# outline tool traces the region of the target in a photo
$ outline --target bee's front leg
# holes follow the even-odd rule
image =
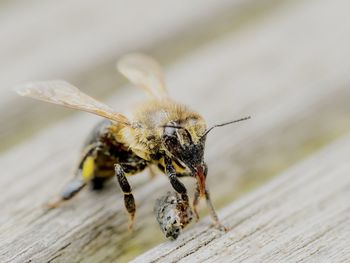
[[[217,229],[224,231],[228,231],[228,228],[221,224],[220,220],[219,219],[211,201],[210,196],[208,189],[205,190],[205,195],[206,201],[209,211],[211,217],[214,225]]]
[[[187,191],[183,183],[180,182],[177,176],[176,170],[175,169],[172,164],[172,160],[168,157],[166,156],[164,157],[165,165],[165,172],[169,179],[172,186],[175,190],[177,192],[180,194],[183,200],[188,202],[189,199],[187,195]]]
[[[223,225],[222,225],[220,221],[213,205],[211,201],[210,194],[208,188],[208,186],[206,185],[204,194],[209,212],[213,222],[213,225],[217,228],[226,232],[228,229]],[[193,205],[194,213],[195,213],[197,217],[198,215],[196,207],[197,206],[199,201],[200,195],[199,185],[197,185],[194,198]],[[207,177],[208,169],[207,165],[205,164],[204,170],[204,174],[205,178]]]
[[[126,177],[123,169],[121,165],[116,163],[115,168],[115,174],[117,178],[119,184],[124,194],[124,203],[129,215],[129,222],[128,227],[130,231],[132,230],[135,216],[136,208],[134,196],[133,196],[131,187]]]
[[[199,215],[198,210],[197,208],[199,203],[200,191],[198,187],[198,185],[195,190],[193,202],[193,211],[197,222],[199,219]]]

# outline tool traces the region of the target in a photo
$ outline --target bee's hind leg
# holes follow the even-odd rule
[[[93,181],[94,177],[95,163],[97,149],[97,145],[93,144],[87,148],[80,161],[78,167],[75,177],[70,181],[68,183],[63,189],[59,197],[52,201],[46,204],[46,207],[50,209],[58,207],[62,203],[73,198],[75,196],[86,186],[88,182]]]
[[[55,208],[59,206],[62,203],[71,199],[77,195],[90,181],[91,183],[91,189],[95,191],[96,190],[98,191],[102,189],[106,180],[106,178],[97,177],[93,176],[91,179],[87,179],[79,175],[68,182],[63,189],[60,195],[57,199],[53,201],[48,203],[47,206],[49,208]]]
[[[86,186],[86,182],[85,182],[78,178],[74,178],[64,187],[59,197],[52,201],[46,204],[46,207],[50,209],[56,208],[57,207],[62,203],[73,198],[75,196]]]

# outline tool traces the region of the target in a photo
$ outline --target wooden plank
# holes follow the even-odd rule
[[[1,58],[0,67],[4,75],[0,82],[2,86],[14,85],[14,81],[21,81],[41,77],[53,77],[74,75],[76,71],[80,71],[107,60],[113,52],[117,55],[128,50],[143,48],[164,38],[168,35],[182,30],[198,21],[205,19],[236,3],[226,0],[218,4],[208,0],[202,1],[197,0],[182,4],[171,1],[152,0],[147,2],[131,1],[119,1],[105,0],[100,2],[77,0],[66,0],[50,3],[40,0],[28,5],[24,3],[14,4],[12,8],[8,8],[1,12],[0,23],[0,30],[2,38],[0,46],[0,54]],[[1,97],[1,104],[7,99],[8,93]]]
[[[346,136],[305,161],[289,169],[271,182],[250,194],[228,206],[219,213],[225,225],[232,229],[227,234],[208,227],[209,220],[207,219],[196,225],[189,231],[174,242],[166,242],[137,257],[133,262],[278,262],[350,262],[350,229],[349,225],[350,215],[350,179],[349,175],[350,165],[349,161],[350,151],[350,136]]]
[[[234,128],[227,128],[212,134],[207,145],[207,158],[210,170],[209,181],[215,205],[230,203],[235,193],[240,191],[240,181],[255,174],[273,174],[321,145],[350,130],[348,123],[349,102],[348,75],[349,61],[340,59],[347,54],[349,43],[349,24],[343,22],[347,17],[344,1],[338,0],[334,6],[334,1],[295,3],[279,13],[265,17],[241,31],[233,33],[210,43],[180,61],[167,71],[169,88],[174,97],[200,110],[211,124],[249,114],[253,115],[253,120]],[[102,194],[84,192],[73,202],[59,209],[45,213],[40,206],[61,187],[70,177],[68,172],[80,145],[95,119],[84,115],[77,115],[50,128],[1,156],[0,163],[5,175],[0,177],[1,204],[2,212],[0,219],[0,262],[79,261],[88,262],[125,261],[163,239],[152,215],[152,207],[155,199],[171,187],[164,177],[160,177],[144,186],[145,177],[139,176],[131,179],[138,207],[136,229],[131,236],[126,231],[126,217],[120,195],[112,183]],[[140,98],[133,89],[117,92],[109,101],[112,105],[118,103],[116,109],[124,109],[129,102]],[[331,9],[338,14],[332,21],[324,19],[319,14],[327,15]],[[318,47],[310,44],[310,35],[301,30],[306,24],[313,33],[312,38]],[[337,24],[336,31],[321,31],[317,28],[331,28]],[[299,41],[297,46],[291,45],[291,35]],[[309,150],[309,141],[315,143]],[[192,185],[190,181],[184,181],[188,186]],[[338,50],[333,53],[327,50]],[[340,35],[343,41],[338,41]]]

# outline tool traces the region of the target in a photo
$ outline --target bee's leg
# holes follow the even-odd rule
[[[60,195],[57,199],[50,202],[46,205],[50,209],[58,207],[59,205],[65,201],[72,199],[78,193],[86,186],[86,182],[82,181],[79,177],[72,179],[64,188]]]
[[[57,207],[63,202],[71,199],[79,193],[87,184],[87,183],[93,179],[94,167],[94,161],[96,157],[96,153],[99,145],[92,144],[85,150],[81,157],[75,177],[64,187],[59,197],[52,201],[47,204],[46,206],[51,209]]]
[[[197,186],[194,194],[193,205],[193,211],[197,222],[199,220],[199,216],[197,208],[198,206],[200,194],[199,188]]]
[[[193,206],[193,210],[197,221],[199,220],[199,216],[197,208],[199,203],[199,200],[201,196],[200,193],[200,189],[198,184],[198,182],[194,193]],[[208,170],[208,168],[206,164],[205,163],[204,174],[205,178],[206,178]],[[213,209],[209,209],[213,211],[216,216],[215,210]],[[212,204],[211,207],[213,208]],[[210,201],[210,198],[209,199]],[[217,219],[217,216],[216,217]]]
[[[102,190],[104,187],[104,185],[108,178],[102,177],[98,177],[100,176],[95,175],[91,181],[91,189],[95,191],[97,190],[98,191]]]
[[[229,230],[223,225],[222,225],[219,219],[211,200],[208,188],[206,185],[205,192],[205,197],[208,209],[209,209],[209,213],[212,219],[213,223],[215,227],[221,230],[225,231]],[[207,176],[208,172],[208,168],[206,164],[205,163],[204,173],[205,179]],[[199,187],[197,184],[197,189],[199,193]]]
[[[164,158],[165,164],[165,172],[169,179],[172,186],[175,190],[177,192],[180,194],[183,200],[188,202],[189,198],[188,199],[187,191],[183,183],[180,182],[177,176],[177,174],[175,168],[173,167],[171,159],[169,157],[165,156]]]
[[[209,211],[209,213],[212,219],[213,223],[214,226],[218,229],[226,232],[227,230],[228,232],[228,227],[227,229],[224,225],[223,226],[219,220],[218,216],[211,201],[210,196],[208,189],[205,190],[205,195],[206,201]]]
[[[192,205],[193,211],[193,212],[195,216],[196,221],[200,220],[199,219],[199,215],[197,207],[198,207],[200,195],[200,191],[198,186],[197,186],[194,193],[194,197]],[[188,172],[183,172],[185,173],[177,173],[176,177],[191,177],[192,175],[192,174]]]
[[[129,215],[129,222],[128,226],[129,230],[132,230],[133,226],[136,209],[135,201],[130,184],[128,182],[123,169],[121,165],[116,163],[115,168],[115,174],[117,178],[119,184],[124,194],[124,203]]]
[[[199,215],[197,207],[198,207],[199,202],[200,192],[198,186],[197,186],[194,193],[194,197],[192,205],[193,211],[193,212],[195,216],[196,221],[200,220],[199,219]],[[190,177],[193,175],[189,172],[184,172],[182,173],[178,173],[177,172],[176,177]]]

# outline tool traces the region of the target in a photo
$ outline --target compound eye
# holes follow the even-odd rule
[[[164,139],[166,146],[167,144],[168,149],[174,149],[174,147],[178,147],[179,143],[178,139],[176,135],[176,134],[172,135],[164,135]]]
[[[179,137],[181,138],[180,140],[183,145],[187,145],[192,144],[192,137],[190,133],[185,129],[180,129],[182,130],[178,130]]]
[[[174,126],[168,125],[170,126],[165,126],[164,129],[163,138],[166,140],[170,139],[174,141],[176,140],[176,141],[182,145],[186,145],[191,144],[193,143],[191,134],[190,133],[187,129],[179,126]]]
[[[180,148],[180,145],[176,128],[172,127],[165,127],[164,130],[163,139],[166,146],[171,152],[175,153],[178,148]]]

